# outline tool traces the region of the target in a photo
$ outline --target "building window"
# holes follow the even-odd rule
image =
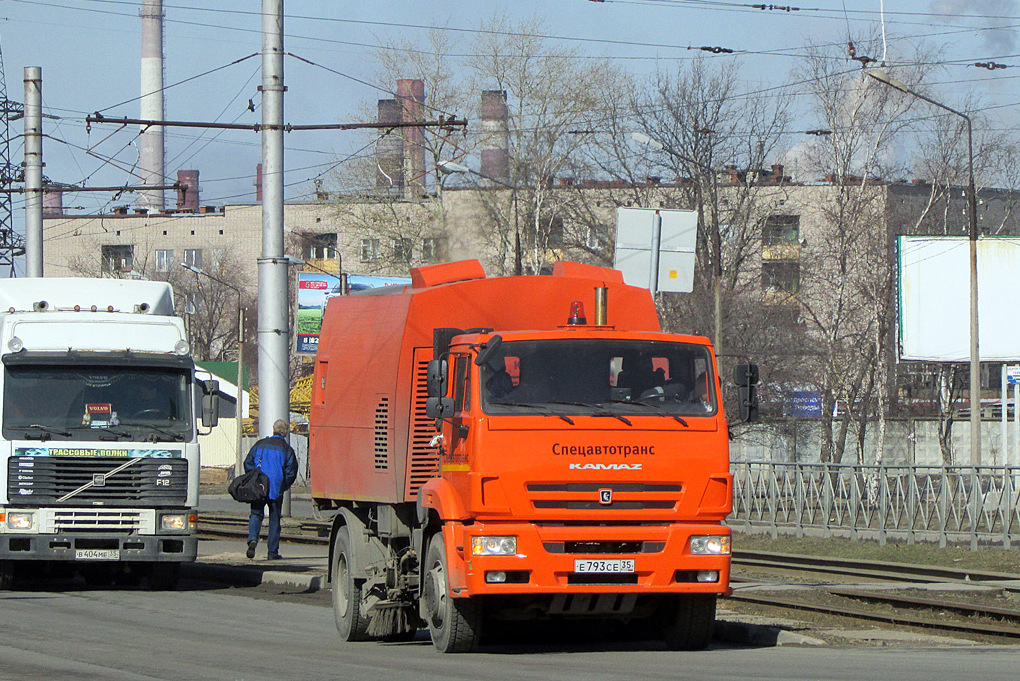
[[[393,259],[398,262],[410,262],[412,257],[412,240],[408,238],[398,238],[393,240]]]
[[[160,272],[167,272],[171,270],[174,260],[174,251],[171,249],[157,249],[155,262],[156,270]]]
[[[337,251],[338,235],[335,233],[325,233],[323,234],[317,234],[307,237],[305,249],[305,259],[309,260],[330,259],[337,259]]]
[[[796,261],[767,261],[762,263],[762,287],[766,290],[779,291],[791,294],[798,293],[800,281],[800,263]]]
[[[762,233],[762,245],[795,245],[800,243],[799,222],[800,217],[795,215],[774,215],[766,218]]]
[[[441,239],[434,237],[423,238],[421,249],[421,257],[424,262],[438,262],[442,257],[443,249]]]
[[[368,238],[361,241],[361,262],[371,262],[379,260],[381,256],[380,253],[381,247],[379,239]]]
[[[131,271],[133,267],[133,246],[129,245],[104,245],[101,247],[102,267],[102,272],[106,274],[123,273]]]
[[[202,249],[184,249],[184,263],[195,267],[202,268]]]

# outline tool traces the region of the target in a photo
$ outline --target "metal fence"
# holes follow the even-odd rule
[[[1020,467],[927,466],[913,465],[891,466],[744,462],[731,464],[734,477],[733,511],[728,524],[746,531],[830,537],[865,538],[879,541],[936,542],[941,546],[968,542],[972,548],[991,544],[1007,548],[1020,541]]]

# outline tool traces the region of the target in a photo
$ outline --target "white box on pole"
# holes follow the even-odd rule
[[[688,293],[692,291],[696,258],[695,249],[697,237],[698,215],[696,211],[672,209],[618,208],[614,267],[622,272],[626,283],[633,286],[648,287],[652,259],[654,218],[657,211],[661,219],[659,251],[658,286],[659,291]]]

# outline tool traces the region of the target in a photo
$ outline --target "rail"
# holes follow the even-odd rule
[[[969,543],[972,548],[990,544],[1008,548],[1020,541],[1020,467],[814,464],[798,463],[735,462],[731,468],[734,478],[733,509],[728,524],[743,531],[806,536],[865,538],[879,541],[936,542],[941,546],[956,543]]]

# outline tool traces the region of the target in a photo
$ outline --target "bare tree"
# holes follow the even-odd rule
[[[877,411],[880,433],[884,432],[891,348],[894,236],[890,230],[876,230],[875,225],[885,225],[887,190],[879,178],[894,171],[896,159],[884,154],[887,142],[907,128],[903,117],[918,101],[866,77],[855,64],[836,59],[832,49],[811,46],[797,73],[811,99],[814,116],[828,133],[809,149],[806,159],[809,168],[824,176],[829,186],[816,205],[819,218],[801,260],[803,285],[798,300],[812,337],[817,341],[819,352],[806,366],[809,375],[822,396],[822,424],[821,461],[841,461],[851,426],[858,430],[858,456],[863,457],[864,432],[869,417]],[[910,84],[922,81],[930,67],[916,66],[897,69],[896,77]],[[931,62],[918,57],[913,63],[922,65]],[[876,459],[882,459],[881,436]]]

